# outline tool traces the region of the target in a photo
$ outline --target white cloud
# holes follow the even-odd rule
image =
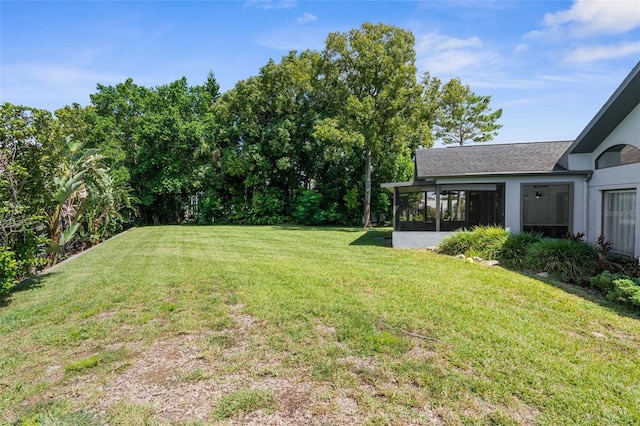
[[[513,52],[517,54],[524,52],[529,50],[529,46],[527,44],[523,43],[519,43],[514,47]]]
[[[246,6],[253,7],[261,9],[286,9],[295,7],[297,5],[297,1],[293,0],[247,0],[245,4]]]
[[[605,59],[614,59],[633,55],[640,56],[640,42],[624,42],[614,45],[585,46],[576,49],[572,51],[565,57],[565,61],[571,63],[587,63]]]
[[[296,27],[283,28],[258,35],[256,41],[259,45],[270,48],[285,51],[297,50],[302,51],[308,49],[322,50],[326,37],[326,33],[320,30],[312,31],[306,30],[302,31],[301,27],[295,26]]]
[[[570,35],[582,37],[597,34],[620,34],[631,30],[640,26],[640,3],[636,0],[576,0],[570,9],[546,14],[543,22],[546,30],[532,32],[531,35],[552,34],[564,31],[568,31]]]
[[[297,18],[297,22],[303,24],[317,20],[317,16],[307,12],[301,16]]]
[[[108,84],[114,84],[125,80],[126,76],[118,75],[113,73],[97,71],[87,68],[51,63],[38,63],[28,62],[8,66],[3,64],[0,71],[3,77],[3,90],[2,97],[3,101],[47,109],[51,111],[74,102],[85,104],[89,101],[88,94],[95,91],[97,83]]]
[[[481,65],[485,66],[489,62],[493,61],[498,57],[497,53],[483,48],[483,44],[480,38],[476,37],[464,38],[457,38],[435,33],[430,33],[418,37],[416,45],[417,60],[419,68],[426,70],[436,76],[453,76],[462,71],[468,71]]]
[[[81,82],[113,82],[123,80],[122,76],[110,73],[101,72],[83,68],[65,65],[41,63],[22,63],[9,67],[3,67],[3,74],[19,80],[29,78],[43,83],[60,84],[71,84]]]
[[[427,51],[443,51],[455,49],[460,49],[470,47],[480,47],[482,44],[481,40],[477,37],[472,37],[465,39],[456,38],[434,33],[429,33],[419,37],[416,44],[416,49],[418,52]]]

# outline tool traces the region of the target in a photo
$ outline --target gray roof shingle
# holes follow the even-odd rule
[[[563,170],[557,163],[563,154],[571,145],[573,141],[557,141],[553,142],[541,142],[502,144],[492,144],[420,149],[416,151],[416,179],[423,179],[441,176],[457,176],[481,174],[499,174],[542,173]]]

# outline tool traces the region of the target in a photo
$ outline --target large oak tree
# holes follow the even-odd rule
[[[318,138],[329,139],[338,145],[343,145],[347,151],[360,152],[364,161],[364,205],[363,224],[365,228],[371,227],[371,207],[373,167],[378,157],[385,157],[389,153],[401,153],[410,139],[409,134],[418,130],[410,126],[416,123],[412,118],[416,112],[416,105],[420,104],[421,90],[416,79],[414,37],[411,32],[398,27],[382,24],[365,23],[359,28],[346,33],[332,33],[328,36],[323,54],[326,61],[326,78],[336,80],[333,96],[341,97],[344,106],[334,118],[325,120],[317,127],[316,134]]]

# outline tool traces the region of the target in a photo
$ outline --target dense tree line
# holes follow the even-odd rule
[[[491,139],[500,110],[490,114],[489,97],[477,97],[457,79],[444,85],[427,74],[417,81],[413,35],[407,30],[382,24],[364,24],[360,29],[328,35],[324,51],[291,52],[278,62],[271,60],[256,75],[238,83],[223,95],[212,72],[203,85],[190,86],[185,78],[153,88],[139,86],[130,79],[114,86],[98,85],[87,108],[76,104],[51,112],[4,103],[0,141],[0,269],[0,276],[24,276],[37,267],[57,261],[69,250],[90,246],[131,224],[212,223],[266,224],[292,221],[303,224],[337,224],[370,226],[373,219],[390,218],[390,197],[379,188],[381,182],[413,179],[412,153],[418,146],[430,147],[435,136],[445,135],[444,142]],[[465,134],[455,134],[463,127]]]

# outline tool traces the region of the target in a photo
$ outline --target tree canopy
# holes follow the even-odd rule
[[[485,142],[493,139],[502,125],[495,123],[502,116],[502,109],[491,112],[490,104],[491,96],[480,96],[475,94],[468,85],[464,85],[457,77],[443,85],[440,95],[435,123],[435,137],[441,140],[443,144],[457,144],[462,145],[467,142]]]
[[[410,140],[407,135],[416,129],[411,129],[412,119],[422,101],[420,88],[416,79],[414,40],[412,32],[393,26],[365,23],[361,28],[352,30],[348,33],[333,33],[328,36],[323,54],[326,63],[327,77],[336,80],[337,86],[333,93],[344,107],[317,127],[316,136],[335,144],[345,144],[347,150],[358,153],[363,157],[364,203],[363,223],[365,228],[371,227],[371,202],[373,169],[377,159],[401,154]]]

